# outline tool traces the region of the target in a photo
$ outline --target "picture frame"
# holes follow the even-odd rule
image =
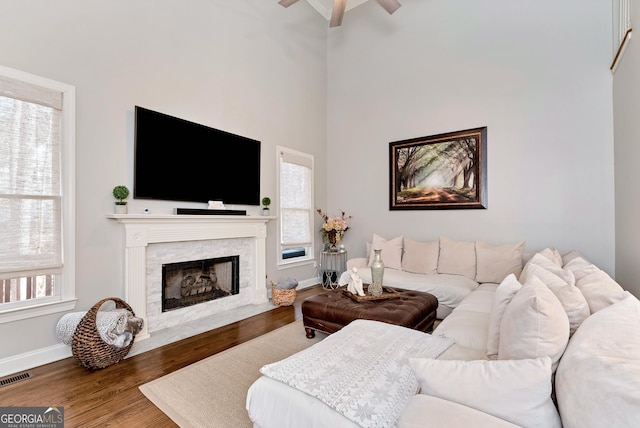
[[[487,126],[476,128],[393,142],[389,142],[390,176],[390,210],[455,209],[487,209]]]

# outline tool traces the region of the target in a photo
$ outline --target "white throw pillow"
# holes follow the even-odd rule
[[[542,358],[499,361],[464,361],[438,360],[422,358],[410,358],[409,363],[421,387],[420,393],[441,398],[479,410],[523,427],[544,427],[548,428],[561,427],[561,421],[551,398],[552,386],[551,360],[547,356]]]
[[[598,271],[592,273],[580,279],[576,284],[577,288],[581,291],[588,303],[591,315],[625,298],[626,294],[622,287],[605,272],[598,269]]]
[[[582,255],[579,251],[573,250],[562,254],[562,258],[563,266],[570,262],[570,261],[579,257],[582,257]]]
[[[473,280],[476,278],[476,259],[475,242],[470,242],[458,241],[442,236],[439,242],[440,248],[438,264],[438,273],[445,274],[463,275]]]
[[[478,240],[475,244],[477,263],[476,281],[480,283],[501,283],[510,273],[519,276],[523,268],[522,261],[524,245],[524,241],[512,244],[508,244],[499,246],[494,246],[484,241]]]
[[[528,271],[527,275],[531,275],[535,276],[543,282],[556,296],[561,303],[569,319],[570,331],[570,337],[585,319],[590,316],[590,311],[588,303],[584,295],[575,285],[575,279],[571,271],[564,271],[557,267],[553,272],[539,265],[532,264],[527,267]]]
[[[590,274],[601,271],[600,269],[596,266],[582,257],[576,257],[566,263],[563,267],[564,270],[570,271],[574,274],[576,281],[581,279]]]
[[[491,359],[496,359],[498,354],[501,321],[505,310],[515,294],[522,286],[514,274],[510,274],[505,278],[497,288],[494,295],[493,304],[490,316],[487,343],[487,357]]]
[[[388,240],[374,233],[371,245],[371,251],[368,265],[371,266],[374,256],[374,250],[378,249],[382,250],[381,255],[385,268],[389,268],[398,270],[402,270],[401,260],[402,258],[402,249],[403,237],[401,236]]]
[[[546,258],[551,261],[558,266],[562,267],[563,263],[562,257],[560,253],[557,249],[550,247],[548,247],[543,250],[538,252],[538,253]]]
[[[569,321],[566,313],[561,303],[551,290],[536,276],[532,276],[514,296],[508,305],[501,320],[498,359],[522,359],[549,356],[552,360],[554,370],[566,347],[569,337]]]
[[[526,283],[530,272],[533,265],[542,267],[547,270],[553,273],[568,283],[575,284],[575,279],[571,272],[566,271],[561,267],[538,252],[530,259],[524,267],[520,275],[519,280],[522,284]]]
[[[640,329],[640,300],[626,292],[626,298],[602,310],[588,318],[572,338],[558,367],[555,380],[556,394],[559,409],[565,427],[593,428],[610,427],[640,427]]]
[[[424,274],[437,274],[437,269],[439,250],[439,242],[421,242],[405,237],[404,238],[404,249],[402,259],[402,270],[413,273]]]

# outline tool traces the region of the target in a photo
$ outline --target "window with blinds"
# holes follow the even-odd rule
[[[65,242],[62,230],[70,225],[65,223],[63,198],[66,190],[63,184],[63,165],[69,166],[74,157],[70,154],[64,162],[63,155],[65,149],[73,148],[73,136],[64,137],[65,132],[75,134],[74,129],[68,129],[74,122],[67,117],[74,113],[75,91],[70,86],[6,68],[0,68],[0,217],[3,227],[3,243],[0,247],[0,312],[9,308],[22,308],[29,305],[59,301],[64,296],[69,296],[70,292],[63,293],[64,256]],[[73,178],[73,171],[64,171],[69,173]]]
[[[306,260],[313,258],[313,234],[312,230],[313,224],[313,156],[279,146],[278,150],[279,158],[278,166],[279,186],[279,217],[280,255],[279,262],[283,263]]]

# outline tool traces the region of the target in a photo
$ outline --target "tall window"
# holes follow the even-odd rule
[[[280,241],[280,252],[279,263],[283,264],[313,259],[313,235],[312,231],[313,223],[313,156],[278,146],[279,207],[280,215],[279,231]]]
[[[74,189],[75,89],[71,86],[0,66],[0,219],[3,229],[3,241],[0,249],[0,323],[70,309],[75,298],[74,274],[73,209]]]

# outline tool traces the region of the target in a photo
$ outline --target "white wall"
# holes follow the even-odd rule
[[[354,216],[344,242],[351,255],[364,255],[364,243],[374,232],[388,238],[403,235],[426,241],[445,235],[462,240],[483,239],[495,244],[525,240],[527,252],[552,246],[562,250],[578,249],[610,274],[614,269],[614,200],[611,80],[611,5],[606,2],[575,0],[562,1],[460,0],[404,0],[396,13],[389,17],[376,2],[369,2],[346,13],[342,28],[330,30],[328,42],[328,155],[327,196],[330,211],[344,210]],[[389,142],[483,126],[488,126],[488,210],[447,210],[389,211]]]
[[[54,2],[22,1],[4,5],[0,14],[0,64],[74,85],[77,91],[77,223],[76,231],[78,310],[86,310],[106,296],[124,297],[122,227],[104,216],[113,212],[112,188],[120,183],[133,187],[133,144],[134,106],[138,105],[262,141],[262,194],[276,200],[276,144],[316,155],[318,195],[324,195],[326,122],[326,21],[310,7],[281,8],[276,1],[252,0],[92,0],[59,0]],[[3,345],[0,349],[0,360],[58,345],[54,329],[61,314],[0,325]],[[267,274],[277,280],[290,275],[303,279],[313,276],[313,267],[279,271],[276,267],[275,221],[269,224]],[[141,212],[146,206],[153,213],[170,213],[177,206],[206,208],[204,204],[138,201],[129,199],[129,213]]]
[[[624,287],[640,297],[640,226],[638,222],[640,218],[640,199],[638,195],[638,184],[640,180],[640,169],[637,164],[640,157],[640,122],[637,117],[640,110],[640,46],[638,36],[640,32],[636,30],[628,44],[614,75],[613,94],[614,127],[615,135],[616,227],[616,280]],[[640,1],[631,1],[632,22],[640,23]]]

